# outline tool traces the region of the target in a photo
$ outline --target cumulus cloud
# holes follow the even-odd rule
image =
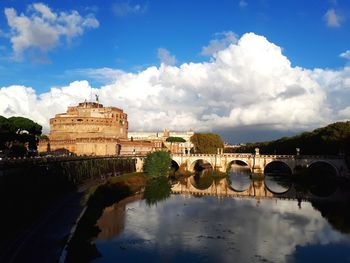
[[[120,17],[124,17],[129,15],[133,15],[145,13],[147,10],[147,6],[138,4],[132,5],[131,3],[127,2],[122,2],[118,3],[114,3],[112,6],[112,11],[115,16]]]
[[[175,65],[176,63],[176,57],[170,53],[167,49],[163,48],[158,48],[157,53],[157,55],[161,63],[168,65]]]
[[[335,10],[336,9],[329,9],[324,16],[324,18],[328,27],[340,27],[343,19]]]
[[[74,10],[67,12],[63,12],[57,13],[51,10],[49,6],[41,3],[35,3],[29,6],[26,13],[17,14],[17,11],[13,8],[5,8],[4,12],[11,31],[10,36],[15,59],[21,59],[25,50],[32,49],[40,52],[45,55],[50,50],[57,46],[62,38],[64,38],[69,42],[75,37],[82,35],[87,28],[97,28],[99,24],[98,20],[91,14],[85,17],[81,16],[78,12]]]
[[[350,50],[346,50],[346,51],[342,53],[339,55],[341,58],[350,59]]]
[[[158,67],[152,66],[138,73],[115,72],[117,79],[97,89],[91,88],[87,81],[76,81],[65,87],[56,87],[45,93],[38,94],[31,88],[19,86],[3,87],[0,91],[0,116],[23,115],[38,121],[48,129],[48,119],[59,112],[64,112],[67,106],[91,98],[91,94],[99,94],[101,103],[122,108],[128,114],[130,130],[162,130],[167,127],[173,130],[183,130],[192,128],[197,131],[224,130],[240,127],[257,127],[262,126],[281,131],[315,128],[346,117],[349,112],[350,80],[350,67],[335,71],[320,69],[311,70],[291,66],[291,62],[283,55],[280,47],[270,42],[265,37],[250,33],[246,33],[237,42],[213,54],[209,62],[195,63],[186,63],[176,66],[163,63]],[[113,75],[113,71],[105,70]]]
[[[236,44],[237,42],[237,35],[231,31],[216,33],[215,38],[209,42],[209,45],[202,48],[201,55],[207,56],[211,56],[215,53],[226,48],[231,44]]]

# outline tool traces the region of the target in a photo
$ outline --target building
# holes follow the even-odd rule
[[[166,129],[162,132],[128,132],[128,138],[133,141],[145,140],[153,142],[155,146],[155,149],[166,148],[173,153],[189,153],[193,146],[190,140],[191,136],[194,135],[194,131],[171,131]],[[179,137],[183,138],[186,142],[178,143],[172,143],[165,140],[170,137]]]
[[[38,148],[39,152],[52,152],[73,153],[79,155],[114,155],[120,153],[120,141],[127,141],[128,131],[128,125],[127,114],[121,109],[114,107],[105,107],[98,102],[86,102],[80,103],[76,106],[68,107],[67,113],[56,114],[54,118],[50,119],[50,132],[47,139],[41,140]]]
[[[174,153],[188,153],[193,146],[190,141],[190,137],[194,134],[192,131],[186,132],[171,132],[167,129],[163,132],[128,132],[128,123],[127,114],[121,109],[114,107],[105,107],[101,104],[97,102],[85,102],[69,107],[66,113],[56,114],[55,117],[50,119],[50,132],[47,138],[40,140],[38,147],[39,153],[69,154],[84,155],[143,155],[149,152],[165,149]],[[187,141],[183,143],[174,143],[166,142],[167,137],[181,137]]]

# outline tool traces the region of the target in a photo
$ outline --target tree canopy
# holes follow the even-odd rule
[[[168,142],[177,142],[182,143],[187,141],[184,139],[185,138],[180,137],[169,137],[165,140]]]
[[[165,176],[169,170],[171,165],[171,158],[169,153],[164,151],[158,151],[151,153],[147,154],[144,165],[144,171],[151,176],[157,177],[161,176]]]
[[[0,116],[0,150],[7,150],[15,156],[17,155],[23,155],[23,151],[26,151],[27,146],[31,149],[36,149],[37,140],[37,136],[41,135],[42,126],[31,120],[27,118],[21,117],[11,117],[7,119],[3,116]],[[24,133],[23,131],[28,131]]]
[[[224,146],[223,140],[221,138],[218,134],[210,133],[195,133],[190,139],[193,144],[194,144],[195,152],[198,153],[206,153],[213,154],[217,153],[217,148],[223,148]]]
[[[350,154],[350,121],[345,122],[336,122],[325,127],[316,129],[311,132],[305,132],[292,137],[284,137],[277,140],[271,141],[253,143],[249,143],[245,146],[237,149],[237,152],[253,152],[256,147],[260,148],[260,153],[265,154],[296,154],[296,148],[300,148],[300,154],[325,154],[336,155],[340,153]]]
[[[31,120],[27,118],[21,117],[10,117],[8,120],[14,127],[17,131],[28,131],[30,134],[35,135],[40,135],[42,130],[42,126]]]

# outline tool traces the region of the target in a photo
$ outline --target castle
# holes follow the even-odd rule
[[[149,152],[165,148],[172,152],[185,152],[189,151],[192,145],[189,141],[189,139],[193,132],[177,133],[171,133],[167,130],[163,133],[128,133],[128,123],[127,114],[121,109],[114,107],[105,107],[99,103],[97,97],[96,102],[86,102],[80,103],[76,106],[69,107],[66,113],[55,114],[55,117],[50,119],[50,132],[47,138],[40,140],[38,147],[39,153],[49,153],[85,155],[124,155],[145,154]],[[186,143],[176,144],[171,144],[166,142],[166,138],[170,136],[178,136],[181,135],[186,138]]]

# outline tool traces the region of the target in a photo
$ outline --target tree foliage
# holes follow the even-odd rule
[[[36,149],[37,141],[37,137],[41,134],[42,126],[31,120],[27,118],[21,117],[14,117],[6,118],[0,115],[0,150],[8,150],[10,154],[14,156],[19,155],[23,155],[23,149],[26,149],[25,144],[28,144],[29,149]]]
[[[171,165],[171,158],[169,153],[164,151],[156,151],[158,152],[148,153],[144,165],[144,171],[151,176],[157,177],[161,176],[165,176],[169,170]]]
[[[223,140],[221,138],[218,134],[208,133],[195,133],[190,139],[193,144],[195,149],[195,153],[206,153],[213,154],[217,153],[217,148],[223,148],[224,146]]]
[[[27,131],[30,133],[28,134],[36,135],[40,135],[42,130],[42,126],[31,120],[27,118],[21,117],[11,117],[8,119],[17,131]]]
[[[336,155],[340,153],[350,154],[350,121],[345,122],[336,122],[325,127],[316,129],[311,132],[305,132],[292,137],[284,137],[277,140],[271,141],[253,143],[249,143],[245,146],[237,149],[237,152],[253,152],[256,147],[260,148],[260,153],[265,154],[296,154],[296,148],[300,148],[300,154],[323,154]]]
[[[165,140],[168,142],[177,142],[182,143],[187,141],[181,137],[169,137]]]

